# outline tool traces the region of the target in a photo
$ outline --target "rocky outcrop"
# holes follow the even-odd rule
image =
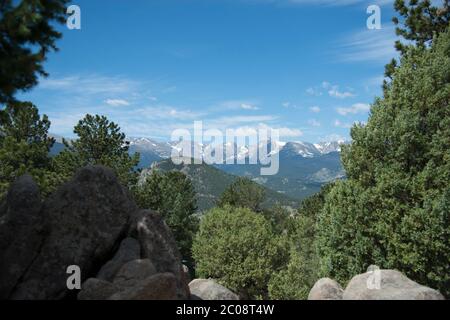
[[[63,185],[41,205],[38,188],[29,176],[22,177],[11,186],[6,200],[0,206],[0,299],[60,299],[74,297],[78,293],[78,299],[188,299],[190,295],[181,264],[181,258],[174,239],[169,229],[159,215],[153,212],[139,210],[126,189],[122,187],[114,173],[110,169],[99,166],[91,166],[80,169],[71,181]],[[67,289],[67,266],[77,265],[81,271],[82,289],[80,293]]]
[[[83,283],[82,288],[78,295],[78,300],[106,300],[113,295],[118,292],[119,288],[110,282],[99,279],[91,278]]]
[[[327,278],[323,278],[318,280],[313,287],[309,293],[308,300],[342,300],[344,291],[340,285],[335,281],[331,279]]]
[[[189,287],[191,294],[191,299],[194,300],[239,300],[239,297],[234,293],[225,287],[212,280],[208,279],[195,279],[189,283]]]
[[[177,299],[177,281],[173,273],[157,273],[155,268],[151,261],[147,259],[137,259],[129,262],[123,265],[116,275],[113,282],[106,281],[99,279],[89,279],[82,285],[82,289],[78,295],[78,300],[172,300]]]
[[[17,299],[60,299],[65,297],[67,293],[66,281],[68,276],[66,272],[68,266],[73,265],[79,266],[83,276],[95,273],[100,263],[109,257],[126,231],[130,215],[136,208],[127,191],[119,184],[115,175],[111,170],[103,167],[87,167],[78,171],[73,180],[64,185],[45,202],[43,210],[50,231],[46,237],[37,257],[22,278],[21,282],[13,293],[12,298]]]
[[[321,279],[316,283],[310,292],[308,300],[444,300],[444,296],[436,290],[421,285],[413,281],[397,270],[381,270],[375,266],[371,266],[366,273],[360,274],[352,278],[344,292],[338,283],[333,280],[327,278]]]
[[[421,285],[411,280],[400,272],[395,270],[374,270],[355,276],[348,284],[344,292],[343,299],[346,300],[443,300],[444,298],[438,291]],[[373,282],[379,279],[379,285]]]
[[[137,236],[141,244],[142,258],[148,259],[152,262],[158,273],[164,273],[168,272],[173,274],[176,280],[177,294],[178,298],[183,299],[189,296],[189,289],[187,283],[187,278],[181,263],[180,265],[181,257],[174,238],[170,230],[160,215],[149,210],[142,210],[137,213],[131,226],[131,234],[137,231]]]
[[[0,220],[0,300],[9,298],[20,279],[26,272],[37,256],[44,239],[45,231],[45,225],[44,212],[41,211],[41,201],[38,187],[29,175],[24,175],[12,184],[7,196],[6,200],[1,207]]]
[[[118,292],[110,297],[109,300],[175,300],[179,297],[177,291],[177,280],[173,273],[159,273],[140,281],[130,282],[130,287],[122,286]]]
[[[107,281],[113,281],[117,273],[126,263],[140,258],[140,244],[136,239],[128,237],[122,241],[120,246],[117,252],[113,258],[104,265],[98,273],[96,278]]]

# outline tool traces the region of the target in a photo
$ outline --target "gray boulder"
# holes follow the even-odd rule
[[[45,222],[43,214],[41,211],[41,200],[38,186],[28,174],[17,179],[11,186],[6,199],[1,206],[0,225],[0,300],[8,299],[22,276],[36,257],[43,242],[45,233]]]
[[[117,274],[113,282],[118,285],[127,285],[131,282],[137,282],[145,279],[157,273],[155,268],[151,261],[147,259],[142,260],[134,260],[129,262],[123,266]]]
[[[323,278],[318,280],[313,287],[309,293],[308,300],[342,300],[344,291],[340,285],[335,281],[331,279],[327,278]]]
[[[106,300],[114,294],[118,292],[119,289],[113,284],[107,281],[102,280],[93,278],[86,280],[82,285],[82,290],[78,294],[78,300]]]
[[[136,260],[140,258],[140,244],[136,239],[128,237],[122,241],[120,246],[118,250],[113,259],[107,262],[100,270],[96,278],[112,282],[114,279],[118,271],[127,263],[131,261]]]
[[[109,300],[177,300],[177,280],[173,273],[159,273],[140,281],[130,283],[134,284],[128,287],[122,287],[120,291],[110,297]]]
[[[176,290],[178,299],[189,299],[189,290],[185,273],[184,273],[181,261],[181,256],[172,233],[160,215],[150,210],[140,210],[133,218],[133,223],[130,230],[131,235],[137,233],[141,248],[141,258],[150,260],[158,273],[172,273],[176,280]]]
[[[194,300],[239,300],[238,294],[237,295],[225,287],[212,280],[202,279],[195,279],[189,283],[189,287],[191,294],[191,299]]]
[[[362,274],[355,276],[349,283],[344,292],[343,299],[346,300],[444,300],[444,297],[436,290],[423,286],[411,280],[400,272],[395,270],[373,270]]]
[[[68,266],[75,265],[80,266],[82,280],[97,272],[102,264],[113,254],[127,230],[130,216],[136,211],[136,207],[126,189],[122,187],[113,171],[101,166],[89,166],[79,170],[71,181],[62,186],[45,202],[43,211],[49,225],[50,230],[39,250],[38,255],[21,279],[21,282],[10,297],[14,299],[60,299],[66,297],[69,292],[66,286],[67,275],[66,271]],[[32,245],[31,241],[27,240],[25,246]],[[17,252],[18,256],[27,252]]]

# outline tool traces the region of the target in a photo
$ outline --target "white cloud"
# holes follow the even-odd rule
[[[336,127],[343,128],[351,128],[353,125],[350,123],[344,123],[337,119],[336,119],[334,123],[335,128]]]
[[[303,132],[302,131],[298,129],[295,129],[283,127],[281,128],[274,128],[278,130],[279,130],[280,137],[299,137],[303,136]]]
[[[127,101],[122,99],[108,99],[104,102],[107,104],[114,107],[124,106],[128,106],[131,104]]]
[[[310,119],[308,122],[308,124],[314,127],[320,127],[321,125],[322,124],[318,121],[314,119]]]
[[[324,81],[323,83],[322,81],[322,88],[328,90],[328,93],[330,97],[333,97],[343,99],[356,96],[356,95],[349,91],[342,91],[344,92],[339,91],[339,87],[338,85],[334,85],[328,82]]]
[[[298,106],[297,105],[290,102],[285,102],[281,104],[283,105],[282,106],[287,109],[294,109],[298,110],[302,108]]]
[[[319,138],[319,142],[338,142],[342,143],[348,140],[343,136],[335,133],[334,133],[332,134],[331,134],[321,138]]]
[[[222,102],[218,104],[219,105],[213,109],[215,109],[220,111],[225,109],[232,110],[240,110],[238,109],[245,110],[251,110],[255,111],[260,109],[257,101],[249,100],[228,100]]]
[[[306,92],[307,94],[313,96],[321,96],[322,94],[318,88],[311,87],[306,90]]]
[[[53,77],[40,79],[39,88],[49,90],[56,90],[60,91],[62,90],[68,93],[87,95],[106,94],[112,94],[129,93],[138,89],[140,85],[138,82],[118,76],[112,77],[103,76],[95,74],[91,74],[87,75],[78,75],[59,78]]]
[[[240,105],[241,109],[248,110],[259,110],[259,108],[258,107],[251,104],[245,103],[243,103]]]
[[[366,29],[354,33],[339,42],[336,51],[340,61],[349,62],[362,62],[371,61],[383,63],[388,63],[393,58],[398,57],[398,52],[396,51],[394,46],[395,42],[398,38],[395,33],[395,27],[391,25],[387,26],[383,26],[381,30],[372,30]]]
[[[370,105],[368,104],[361,103],[357,103],[348,108],[340,107],[336,109],[338,113],[345,116],[349,114],[356,114],[365,113],[370,111]]]
[[[298,129],[285,127],[269,126],[263,123],[261,123],[260,125],[259,123],[259,128],[275,130],[278,130],[280,137],[288,137],[292,138],[295,137],[299,137],[303,136],[303,132],[302,131]]]
[[[319,113],[321,112],[321,108],[317,106],[312,106],[314,107],[310,107],[310,111],[314,113]]]
[[[334,86],[330,91],[329,89],[328,94],[332,97],[343,99],[356,96],[352,93],[347,91],[348,92],[340,92],[338,87],[336,86]]]

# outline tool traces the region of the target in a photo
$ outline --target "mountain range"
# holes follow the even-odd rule
[[[180,150],[180,144],[176,142],[160,142],[147,138],[129,138],[130,143],[129,152],[132,154],[136,152],[140,153],[141,159],[138,167],[143,170],[143,174],[147,174],[152,165],[164,170],[180,170],[187,174],[192,180],[199,196],[199,209],[203,210],[212,207],[217,199],[223,191],[229,185],[239,176],[244,176],[265,187],[268,198],[267,206],[277,202],[283,205],[295,207],[301,200],[319,191],[323,185],[336,180],[346,178],[340,159],[341,145],[347,142],[341,141],[325,142],[316,144],[304,142],[275,142],[273,146],[268,142],[267,149],[272,155],[277,151],[279,158],[279,170],[277,174],[272,176],[260,176],[261,164],[252,165],[246,164],[235,164],[254,154],[258,148],[254,146],[246,146],[238,147],[234,145],[234,164],[204,165],[174,165],[170,159],[173,150]],[[202,154],[211,152],[212,145],[204,144],[196,144]],[[60,152],[63,147],[58,138],[52,151],[53,154]],[[232,146],[224,144],[224,149]],[[263,144],[258,147],[267,147]]]
[[[345,174],[341,164],[340,157],[341,146],[345,141],[334,141],[313,144],[305,142],[276,142],[274,148],[270,143],[267,147],[272,154],[278,150],[280,167],[278,173],[273,176],[260,176],[261,165],[237,164],[237,160],[242,160],[252,155],[259,148],[244,146],[239,148],[235,145],[234,164],[220,164],[214,166],[224,172],[237,176],[245,176],[270,189],[294,199],[301,200],[317,192],[325,183],[344,178]],[[177,142],[159,142],[146,138],[135,138],[130,140],[130,152],[139,152],[141,156],[140,168],[148,168],[152,163],[161,161],[170,157],[173,149],[178,147]],[[212,145],[197,145],[203,153],[209,152]]]

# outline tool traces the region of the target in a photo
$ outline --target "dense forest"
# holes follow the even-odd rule
[[[332,277],[344,285],[354,275],[365,271],[370,265],[399,270],[415,281],[441,291],[446,297],[450,296],[450,31],[449,0],[441,7],[434,7],[429,0],[395,1],[397,32],[405,41],[395,43],[401,58],[392,60],[386,67],[383,95],[373,102],[367,124],[354,125],[351,131],[351,144],[343,146],[342,159],[347,178],[327,185],[318,193],[306,199],[294,213],[279,205],[264,209],[265,191],[259,185],[245,178],[238,179],[226,189],[214,208],[201,216],[197,214],[196,196],[191,180],[182,172],[153,170],[143,181],[138,170],[139,154],[130,155],[128,142],[119,125],[100,115],[86,115],[73,129],[76,139],[64,141],[65,149],[55,157],[49,153],[55,141],[49,134],[52,122],[30,101],[18,101],[17,94],[32,89],[38,82],[39,76],[46,76],[44,65],[49,52],[57,50],[56,42],[61,36],[53,25],[63,22],[67,0],[23,0],[17,5],[10,0],[5,0],[0,2],[0,199],[5,196],[10,184],[25,173],[30,174],[39,185],[44,198],[67,180],[80,168],[89,165],[103,165],[113,169],[141,207],[158,211],[172,230],[186,264],[200,277],[215,279],[241,296],[251,299],[305,299],[314,283],[321,277]]]

